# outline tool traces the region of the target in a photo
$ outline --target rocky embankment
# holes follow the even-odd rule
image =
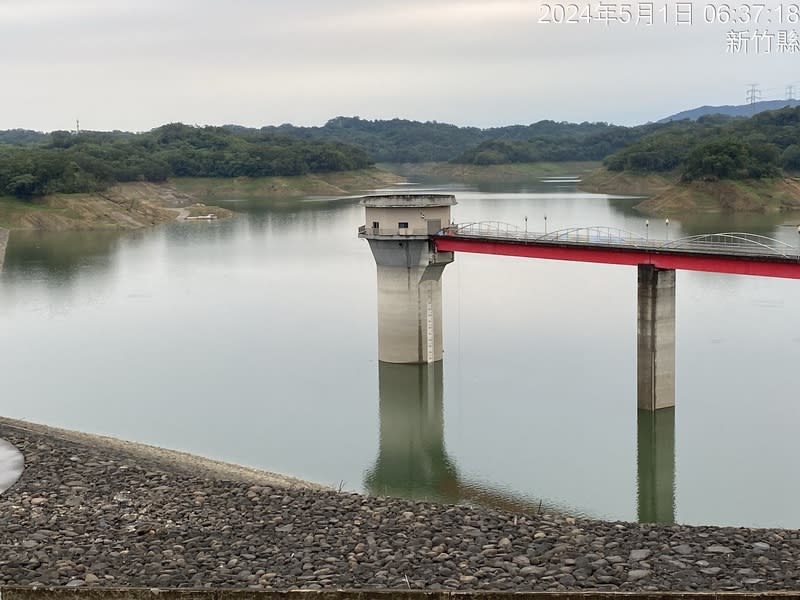
[[[521,590],[795,590],[800,588],[800,535],[797,531],[647,525],[577,520],[565,517],[515,514],[474,507],[438,505],[387,498],[378,498],[318,489],[300,482],[164,451],[0,419],[0,436],[20,448],[27,464],[19,481],[0,497],[0,584],[72,586],[221,587],[281,589],[394,588]]]

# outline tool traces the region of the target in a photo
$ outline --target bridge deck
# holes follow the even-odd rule
[[[511,230],[487,229],[483,224],[454,225],[432,237],[437,250],[623,265],[650,264],[658,268],[800,279],[800,254],[797,249],[781,242],[760,236],[741,233],[718,234],[673,240],[650,240],[612,228],[590,228],[559,231],[548,234],[530,233]]]

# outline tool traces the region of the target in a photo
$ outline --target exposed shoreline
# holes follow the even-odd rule
[[[101,192],[82,194],[54,194],[28,202],[0,196],[0,227],[12,230],[44,230],[48,231],[137,229],[194,216],[212,213],[220,219],[232,216],[234,211],[214,204],[224,200],[269,197],[297,198],[307,195],[347,195],[403,181],[400,176],[373,168],[365,170],[290,177],[239,178],[179,178],[163,183],[138,182],[118,184]]]
[[[174,185],[168,183],[160,184],[138,182],[115,185],[105,191],[86,194],[56,194],[26,202],[6,197],[0,197],[0,226],[12,230],[68,231],[73,230],[81,231],[126,230],[137,229],[177,220],[192,215],[214,213],[217,218],[226,218],[233,215],[231,211],[220,207],[204,205],[195,198],[176,189]]]
[[[600,168],[585,177],[578,187],[583,190],[596,193],[619,194],[647,197],[633,207],[644,214],[664,216],[679,213],[719,212],[742,213],[774,213],[800,211],[800,179],[792,177],[758,180],[733,180],[680,182],[674,174],[615,172]]]
[[[289,200],[306,196],[344,196],[405,182],[410,178],[421,177],[435,181],[492,182],[526,181],[567,174],[581,176],[583,180],[577,187],[583,191],[646,197],[634,207],[644,214],[660,215],[705,212],[784,212],[800,210],[800,178],[790,177],[772,180],[701,182],[681,183],[672,175],[611,172],[591,162],[509,164],[484,166],[444,163],[391,164],[365,170],[287,177],[239,178],[179,178],[160,184],[141,182],[118,184],[104,191],[90,194],[54,194],[29,203],[0,196],[0,228],[55,231],[85,230],[134,229],[211,213],[218,218],[227,218],[235,213],[214,204],[219,202],[272,197]]]
[[[446,505],[336,492],[309,483],[151,447],[0,418],[0,437],[14,444],[25,456],[26,467],[19,481],[0,497],[0,585],[91,587],[306,589],[368,589],[606,591],[755,591],[800,589],[800,532],[795,530],[673,526],[605,522],[546,515],[528,515],[476,507]]]
[[[491,165],[482,165],[442,162],[412,163],[388,163],[379,166],[408,178],[421,177],[442,180],[471,183],[478,182],[504,183],[509,182],[529,182],[544,178],[571,175],[581,176],[598,168],[601,163],[594,161],[567,161],[563,162],[514,163]]]
[[[475,182],[525,181],[568,173],[584,178],[577,187],[583,191],[646,197],[634,207],[644,214],[659,215],[705,212],[784,212],[800,210],[800,178],[745,182],[733,181],[679,183],[674,176],[654,174],[619,173],[596,167],[598,163],[574,162],[570,163],[540,163],[484,166],[441,163],[397,164],[358,171],[289,177],[243,178],[180,178],[161,184],[143,182],[120,184],[105,191],[92,194],[54,195],[29,203],[0,197],[0,226],[9,229],[48,230],[88,230],[133,229],[210,213],[217,218],[227,218],[234,214],[231,210],[214,205],[219,202],[263,198],[280,198],[288,201],[305,196],[343,196],[394,185],[418,177],[436,180]]]

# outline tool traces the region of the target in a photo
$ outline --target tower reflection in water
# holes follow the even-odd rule
[[[466,502],[527,514],[542,512],[569,514],[586,514],[533,496],[518,494],[486,482],[467,479],[460,475],[455,462],[447,455],[444,439],[443,361],[420,365],[379,362],[380,424],[380,444],[375,466],[366,473],[365,487],[373,495],[388,495],[450,503]]]
[[[425,365],[398,364],[379,362],[380,427],[379,450],[375,465],[365,475],[365,488],[373,495],[388,495],[450,503],[469,502],[522,513],[551,512],[591,517],[591,506],[586,511],[560,505],[528,495],[516,494],[479,481],[467,481],[460,477],[456,463],[446,452],[444,436],[443,360]],[[652,411],[639,410],[638,415],[638,491],[637,495],[638,521],[643,522],[675,523],[675,491],[674,408]]]
[[[374,468],[369,471],[366,478],[366,487],[372,494],[400,496],[438,501],[457,502],[459,498],[456,467],[447,455],[444,442],[443,379],[442,360],[425,365],[399,364],[379,362],[380,430],[379,452]]]

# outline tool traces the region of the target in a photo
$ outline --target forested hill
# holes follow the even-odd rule
[[[719,115],[702,117],[695,122],[689,121],[674,122],[644,137],[605,159],[606,168],[615,171],[666,172],[677,171],[684,180],[747,179],[779,176],[782,169],[793,171],[800,170],[800,107],[760,113],[748,119],[724,117]]]
[[[181,124],[169,124],[142,134],[118,132],[82,132],[76,135],[65,131],[57,131],[39,138],[33,136],[25,142],[23,135],[0,135],[0,195],[9,194],[24,198],[59,192],[68,193],[99,191],[117,182],[138,181],[163,181],[172,176],[220,177],[290,175],[359,169],[371,165],[372,161],[363,150],[336,142],[305,140],[271,132],[253,131],[234,132],[218,127],[193,127]],[[17,139],[16,145],[6,140]]]
[[[288,124],[275,127],[271,126],[262,128],[261,132],[290,134],[304,139],[332,141],[351,144],[365,150],[375,162],[420,162],[466,160],[466,153],[483,143],[493,140],[516,141],[541,140],[582,139],[587,136],[607,134],[613,136],[628,129],[603,123],[569,123],[544,120],[531,124],[482,129],[435,122],[422,122],[399,119],[385,120],[367,120],[356,117],[336,117],[321,127],[300,127]],[[240,132],[255,131],[228,124],[227,129]],[[559,160],[580,160],[577,153],[573,152]],[[620,147],[612,144],[606,152],[595,159],[600,159]],[[495,162],[514,162],[509,160],[499,160]]]

